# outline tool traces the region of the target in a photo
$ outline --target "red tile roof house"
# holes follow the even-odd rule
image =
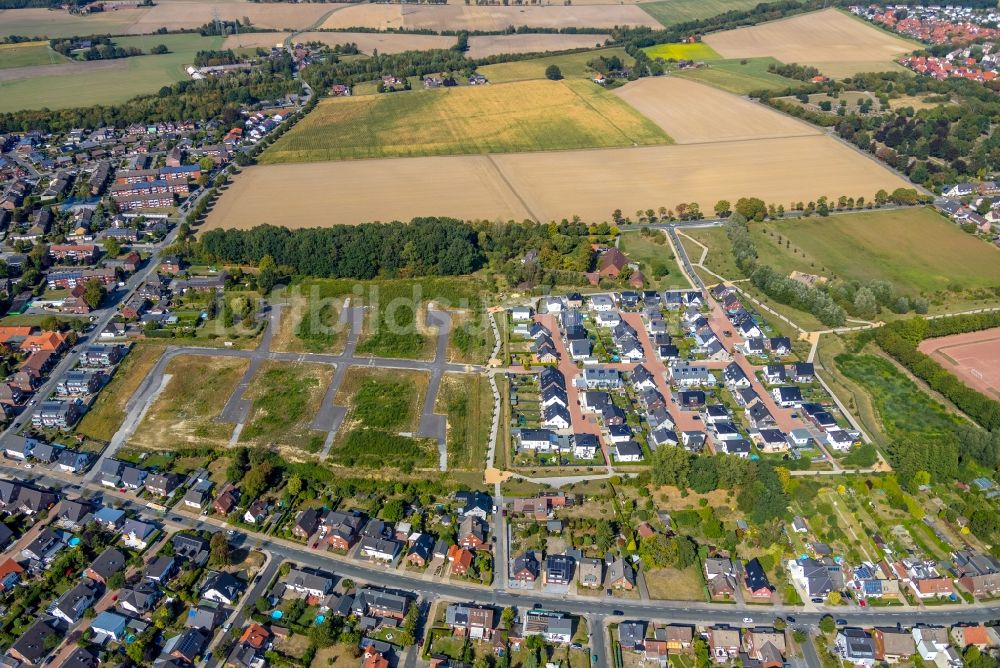
[[[451,573],[458,575],[466,575],[472,566],[473,560],[473,552],[453,544],[449,550],[448,560],[451,561]]]
[[[610,248],[602,254],[598,262],[598,273],[600,277],[618,277],[629,264],[629,260],[626,255],[616,248]]]
[[[911,580],[911,586],[919,598],[933,598],[939,596],[948,597],[956,593],[952,581],[948,578],[923,578],[925,579]]]

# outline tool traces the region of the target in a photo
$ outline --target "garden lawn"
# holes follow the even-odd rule
[[[326,390],[332,379],[333,367],[301,363],[270,363],[263,364],[248,388],[244,397],[252,401],[252,407],[245,426],[238,439],[244,443],[284,446],[293,450],[304,450],[310,453],[317,453],[323,445],[325,434],[311,429],[311,423],[318,411]]]
[[[963,231],[931,208],[908,208],[766,223],[766,228],[775,234],[760,234],[760,226],[753,226],[755,244],[763,261],[785,275],[796,269],[833,278],[862,281],[885,280],[895,285],[901,293],[912,295],[1000,286],[1000,251],[995,247]],[[791,246],[777,244],[779,233]]]
[[[894,438],[910,435],[914,436],[933,437],[953,433],[961,421],[941,404],[930,397],[889,360],[875,355],[859,355],[841,354],[836,357],[836,363],[840,372],[863,387],[869,394],[887,437]]]
[[[674,71],[673,75],[702,82],[742,96],[757,90],[780,91],[793,87],[801,86],[802,82],[794,80],[769,72],[768,67],[772,64],[780,64],[778,60],[768,57],[744,59],[724,59],[712,60],[703,67]]]
[[[671,142],[665,133],[623,101],[595,84],[582,81],[528,81],[500,85],[470,86],[378,95],[327,99],[265,152],[260,161],[264,164],[369,158],[494,153],[661,144]]]

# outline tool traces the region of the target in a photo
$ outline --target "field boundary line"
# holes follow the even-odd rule
[[[630,140],[633,146],[639,146],[636,141],[632,138],[620,127],[613,121],[595,107],[590,101],[586,99],[571,86],[565,86],[584,105],[598,116],[606,121],[620,133],[625,140]],[[667,137],[667,145],[676,145],[677,143],[669,133],[657,123],[640,112],[619,96],[615,95],[615,98],[623,102],[637,113],[644,119],[652,123]]]
[[[531,208],[523,197],[514,187],[501,168],[494,159],[493,154],[487,153],[485,156],[488,162],[509,190],[522,206],[524,209],[535,222],[541,222],[540,218]]]

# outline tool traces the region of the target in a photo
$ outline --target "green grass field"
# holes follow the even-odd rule
[[[711,60],[705,67],[675,71],[674,75],[705,83],[736,94],[742,95],[758,90],[780,91],[792,87],[800,86],[801,82],[786,78],[768,71],[769,65],[780,62],[770,57],[763,58]]]
[[[668,26],[684,22],[712,17],[728,11],[749,9],[758,4],[758,0],[663,0],[657,2],[641,3],[640,7],[665,26]]]
[[[369,158],[490,153],[666,144],[672,140],[659,128],[613,94],[590,82],[578,81],[526,81],[511,84],[453,88],[326,100],[260,157],[263,164]]]
[[[635,61],[621,48],[609,48],[510,62],[483,66],[477,70],[489,79],[493,84],[545,78],[545,71],[548,66],[554,64],[559,67],[563,76],[568,79],[583,77],[590,78],[595,71],[586,64],[601,56],[609,57],[617,56],[627,65],[631,66]]]
[[[836,357],[836,364],[843,374],[863,387],[870,395],[885,433],[891,438],[907,435],[934,436],[952,432],[962,422],[942,405],[930,397],[889,360],[873,355],[854,355],[844,354]]]
[[[700,43],[667,43],[644,48],[643,51],[652,59],[660,58],[664,60],[697,60],[720,59],[719,54],[706,44]]]
[[[140,94],[156,92],[161,87],[186,78],[185,66],[190,65],[197,51],[221,48],[223,38],[184,34],[118,38],[115,42],[121,46],[136,46],[146,51],[158,44],[165,44],[172,52],[161,55],[147,55],[111,61],[91,61],[94,67],[93,71],[49,76],[37,76],[0,82],[0,112],[5,112],[46,107],[52,109],[100,104],[118,103]]]
[[[18,44],[0,45],[0,69],[7,69],[55,64],[70,62],[68,58],[53,50],[44,42],[19,43]]]
[[[782,273],[798,270],[834,278],[864,281],[879,279],[891,282],[904,293],[911,294],[956,291],[1000,286],[1000,250],[965,232],[930,208],[868,212],[800,220],[790,220],[751,226],[760,259]],[[760,234],[761,227],[770,233]],[[783,241],[779,247],[778,234]]]

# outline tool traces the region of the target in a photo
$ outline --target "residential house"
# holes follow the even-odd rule
[[[873,666],[876,662],[875,646],[872,638],[862,629],[850,627],[841,629],[837,634],[834,645],[841,658],[855,666]]]
[[[126,564],[126,557],[114,547],[108,547],[98,556],[84,572],[87,577],[106,586],[109,579],[118,573],[123,572]]]
[[[736,658],[742,645],[739,630],[722,625],[711,627],[708,632],[708,641],[710,652],[713,658],[720,663],[724,663]]]
[[[325,596],[333,590],[334,584],[334,576],[315,569],[293,568],[283,580],[286,588],[306,597],[320,598]]]
[[[151,493],[163,497],[168,497],[181,485],[182,479],[174,474],[170,473],[164,474],[156,474],[148,476],[145,485],[146,489]]]
[[[81,619],[85,611],[95,603],[99,596],[97,588],[91,580],[84,580],[62,594],[50,607],[50,614],[62,620],[68,625],[72,625]]]
[[[916,650],[914,639],[911,633],[896,627],[874,627],[872,631],[872,637],[875,653],[875,657],[877,661],[891,664],[906,660],[914,654]]]
[[[484,520],[476,516],[469,515],[464,517],[459,527],[458,534],[458,540],[460,545],[468,549],[475,550],[482,549],[486,542],[486,534],[487,526]]]
[[[540,576],[540,564],[534,553],[529,551],[520,555],[514,559],[510,574],[510,579],[523,584],[528,583],[533,583]]]
[[[603,583],[603,560],[595,558],[582,558],[579,560],[578,573],[578,579],[580,586],[592,589],[600,589]]]
[[[493,634],[495,614],[493,608],[477,605],[451,604],[447,607],[445,623],[455,631],[474,640],[490,640]]]
[[[630,591],[634,589],[636,585],[636,580],[635,571],[629,563],[622,559],[615,559],[609,564],[608,571],[608,586],[614,589]]]
[[[157,531],[156,527],[150,524],[132,519],[127,519],[120,530],[125,545],[135,549],[145,549],[154,535]]]
[[[52,650],[64,633],[55,629],[47,619],[37,619],[12,643],[8,650],[8,654],[17,660],[29,666],[38,666]]]
[[[552,643],[567,644],[571,641],[573,633],[573,626],[572,619],[559,613],[536,610],[530,610],[524,613],[522,631],[522,636],[539,635],[546,641]]]
[[[314,508],[310,508],[301,512],[292,531],[293,535],[301,539],[307,539],[315,533],[319,527],[321,522],[320,511]]]
[[[226,605],[232,605],[236,603],[246,586],[244,582],[233,575],[225,572],[214,571],[209,574],[199,593],[201,598]]]
[[[773,589],[762,566],[756,557],[747,562],[744,567],[745,574],[744,583],[746,589],[754,599],[770,599]]]

